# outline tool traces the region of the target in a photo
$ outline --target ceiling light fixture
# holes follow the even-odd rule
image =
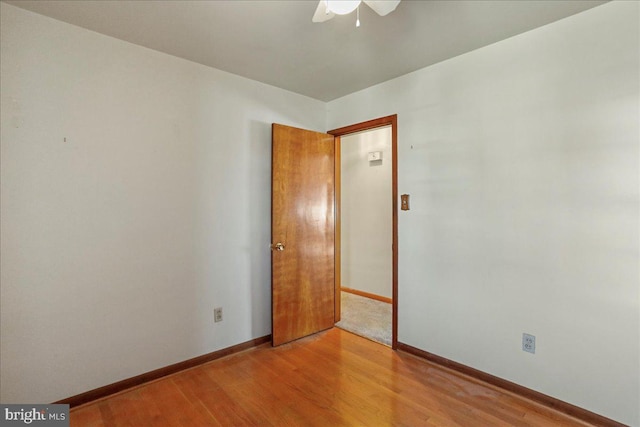
[[[359,7],[362,2],[375,11],[379,16],[384,16],[395,10],[401,0],[320,0],[312,19],[314,23],[324,22],[332,18],[336,15],[345,15],[357,10],[358,15],[357,17],[356,26],[360,27],[359,12]]]
[[[362,0],[324,0],[325,5],[327,13],[332,12],[339,15],[345,15],[351,13],[358,8]]]

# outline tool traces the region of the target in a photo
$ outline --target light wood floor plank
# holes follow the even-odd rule
[[[71,426],[261,426],[436,426],[440,427],[481,426],[588,426],[582,422],[523,398],[402,352],[395,352],[389,348],[336,328],[275,348],[265,345],[193,368],[96,402],[72,409]]]

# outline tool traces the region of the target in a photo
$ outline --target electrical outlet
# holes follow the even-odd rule
[[[214,322],[221,322],[223,319],[222,307],[218,307],[220,308],[214,308]]]
[[[522,344],[522,350],[530,353],[535,354],[535,336],[525,333],[523,333]]]

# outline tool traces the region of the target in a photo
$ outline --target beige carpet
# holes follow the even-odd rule
[[[335,325],[340,328],[386,345],[391,346],[392,334],[392,304],[387,303],[364,297],[345,292],[341,292],[341,321]]]

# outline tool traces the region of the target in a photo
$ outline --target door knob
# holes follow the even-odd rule
[[[272,244],[270,246],[271,250],[274,251],[284,251],[285,248],[283,244],[279,242],[278,243]]]

